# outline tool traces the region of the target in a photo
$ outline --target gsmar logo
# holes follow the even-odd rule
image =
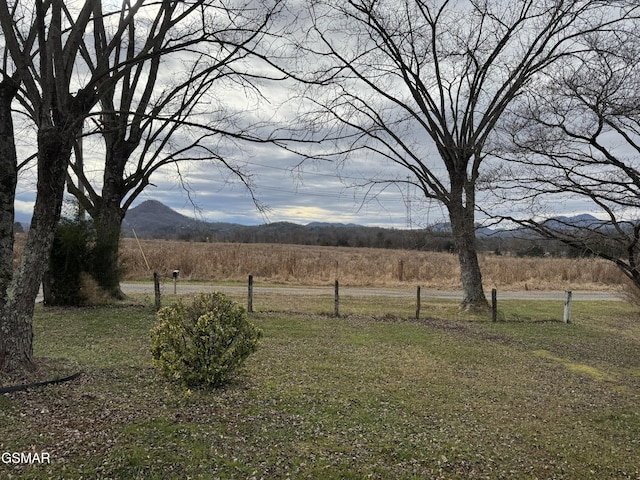
[[[7,464],[50,464],[50,454],[47,452],[3,452],[0,458],[2,463]]]

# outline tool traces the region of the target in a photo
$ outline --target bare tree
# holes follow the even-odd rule
[[[34,369],[32,320],[35,300],[48,259],[56,225],[60,215],[68,164],[73,146],[85,118],[98,102],[131,65],[150,57],[189,46],[191,38],[182,31],[174,39],[171,34],[177,26],[185,22],[193,23],[205,1],[187,2],[167,1],[149,3],[142,0],[133,2],[125,0],[122,7],[114,12],[104,12],[100,0],[86,0],[74,10],[62,0],[38,0],[34,3],[17,0],[11,2],[2,0],[0,4],[0,21],[4,42],[3,82],[12,79],[9,88],[20,88],[15,95],[37,129],[37,195],[28,238],[17,273],[5,265],[0,268],[3,302],[0,316],[0,370]],[[110,65],[108,59],[120,45],[119,39],[139,15],[149,18],[146,36],[134,46],[136,53],[126,64]],[[104,31],[99,25],[113,15],[118,19],[110,31],[110,37],[94,37],[97,48],[82,53],[84,35]],[[10,190],[0,197],[0,211],[12,215],[8,205],[12,201]],[[7,129],[12,113],[2,109],[0,123]],[[3,238],[0,242],[3,252],[0,258],[5,262],[9,258],[4,249],[13,241]],[[82,64],[86,54],[94,56],[92,65]],[[11,169],[16,164],[10,159]],[[5,229],[2,234],[13,234]]]
[[[322,0],[309,2],[309,28],[305,25],[304,37],[298,46],[312,73],[299,75],[308,86],[304,96],[312,105],[309,114],[317,131],[331,130],[326,136],[341,139],[341,152],[354,156],[360,152],[372,166],[385,161],[408,170],[411,182],[428,198],[441,202],[447,209],[460,264],[464,295],[462,306],[467,308],[484,307],[486,302],[476,250],[475,219],[477,186],[485,159],[490,152],[495,128],[509,105],[522,93],[525,86],[561,58],[582,47],[576,40],[591,32],[612,27],[626,15],[625,2],[534,0],[514,2],[491,1],[373,0]],[[378,177],[370,183],[407,182],[403,179]]]
[[[103,138],[104,164],[101,182],[90,181],[80,155],[71,160],[72,175],[68,178],[68,189],[94,221],[97,237],[94,271],[101,286],[113,295],[119,296],[118,246],[123,218],[133,202],[150,183],[152,175],[160,169],[187,160],[212,160],[232,171],[249,187],[250,177],[226,158],[227,152],[217,146],[225,140],[268,141],[258,135],[262,126],[248,111],[234,112],[234,107],[220,97],[222,92],[241,87],[246,95],[252,93],[259,99],[259,89],[255,82],[268,77],[266,71],[258,72],[252,53],[269,34],[269,28],[281,2],[277,0],[269,6],[257,2],[211,5],[202,11],[201,24],[191,26],[191,45],[188,51],[181,50],[167,55],[152,55],[146,61],[133,63],[137,53],[133,47],[144,34],[144,27],[131,23],[119,40],[119,44],[109,61],[112,65],[127,65],[120,80],[101,96],[99,111],[88,121],[89,128],[84,137],[97,133]],[[89,45],[83,44],[82,52],[93,71],[99,67],[91,62]],[[101,31],[93,33],[98,38],[106,38],[105,24],[100,24]],[[176,66],[169,76],[163,68],[166,64]],[[107,49],[108,45],[96,43],[98,49]],[[161,51],[166,46],[158,44],[153,50]]]
[[[14,204],[18,175],[18,165],[16,147],[14,140],[14,128],[12,114],[12,105],[18,90],[18,85],[14,78],[5,75],[0,84],[0,312],[4,311],[7,300],[8,289],[13,275],[14,213]],[[0,335],[4,335],[4,330],[0,330]]]
[[[60,208],[66,165],[64,156],[69,155],[76,122],[72,118],[80,112],[86,93],[82,91],[73,96],[64,81],[68,74],[69,57],[77,47],[77,38],[87,26],[91,13],[89,6],[78,12],[75,29],[67,32],[63,26],[63,13],[61,5],[37,1],[32,11],[17,3],[10,5],[6,2],[0,2],[0,20],[6,48],[5,57],[13,62],[13,73],[4,70],[4,81],[13,78],[14,95],[18,94],[17,86],[24,86],[19,94],[29,97],[29,108],[38,125],[38,190],[31,228],[19,270],[14,276],[11,262],[2,266],[4,300],[0,314],[0,370],[16,370],[22,368],[33,368],[31,319],[35,299]],[[13,203],[15,190],[2,193],[3,212],[14,213],[6,207]],[[11,120],[12,112],[2,109],[2,123],[7,134],[12,134]],[[12,135],[4,140],[7,150],[15,149],[15,142]],[[17,170],[17,155],[7,161],[12,173]],[[14,240],[4,237],[2,242],[4,250]],[[40,52],[40,62],[35,62],[34,51]],[[13,236],[13,231],[3,230],[3,234]],[[1,260],[8,262],[6,250]],[[63,49],[63,30],[67,41]],[[8,61],[3,66],[11,68]],[[60,75],[58,82],[54,71]],[[43,84],[41,90],[37,80]]]
[[[528,91],[511,114],[509,124],[505,126],[505,147],[503,157],[510,160],[510,166],[501,168],[492,189],[502,202],[526,201],[527,209],[518,214],[501,215],[505,219],[529,228],[545,237],[559,240],[569,246],[614,262],[635,285],[640,288],[640,69],[637,58],[640,54],[640,38],[635,30],[617,30],[588,37],[585,51],[566,60],[539,82],[535,90]],[[600,213],[603,219],[577,221],[551,217],[558,215],[557,206],[571,200],[583,203],[582,210]]]

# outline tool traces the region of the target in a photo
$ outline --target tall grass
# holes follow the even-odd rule
[[[338,278],[343,285],[364,286],[394,286],[409,283],[419,284],[426,288],[460,288],[458,256],[447,253],[365,248],[330,247],[271,244],[202,243],[155,240],[141,240],[142,253],[134,239],[123,239],[121,249],[121,261],[125,271],[124,280],[149,278],[154,270],[162,276],[170,277],[173,270],[180,269],[180,278],[185,280],[227,282],[245,281],[248,275],[253,275],[256,280],[273,283],[308,285],[326,285]],[[621,288],[625,283],[624,277],[614,265],[601,259],[523,258],[483,254],[480,258],[485,287],[520,290]],[[148,261],[150,269],[146,265],[142,252]]]

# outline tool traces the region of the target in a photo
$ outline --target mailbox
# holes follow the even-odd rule
[[[179,274],[179,270],[174,270],[172,276],[173,276],[174,286],[174,294],[177,294],[177,281]]]

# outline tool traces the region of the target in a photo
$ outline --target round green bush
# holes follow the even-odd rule
[[[151,351],[154,363],[166,377],[178,380],[186,387],[199,386],[219,387],[228,381],[238,370],[249,355],[256,351],[262,332],[256,325],[249,321],[244,308],[220,292],[196,296],[192,304],[186,306],[182,301],[160,309],[157,314],[158,322],[151,332],[152,347]]]

